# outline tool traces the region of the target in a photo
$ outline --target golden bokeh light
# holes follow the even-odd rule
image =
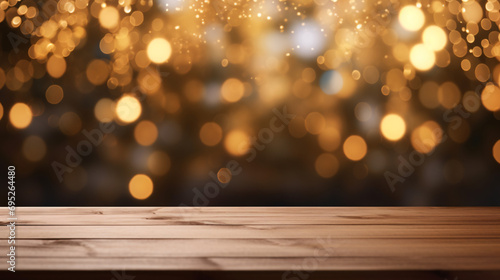
[[[134,11],[131,15],[130,17],[130,21],[133,26],[139,26],[143,23],[144,19],[144,16],[142,12],[138,11]]]
[[[312,83],[316,78],[316,73],[314,69],[312,68],[304,68],[301,74],[302,80],[307,83]]]
[[[493,156],[495,160],[499,163],[500,163],[500,140],[498,140],[494,145],[492,149]]]
[[[439,87],[438,92],[438,100],[441,105],[442,106],[447,109],[451,109],[453,108],[459,103],[461,99],[461,95],[460,90],[456,84],[448,81],[449,82],[445,82]]]
[[[134,136],[138,144],[139,144],[143,146],[149,146],[153,144],[157,139],[158,135],[158,130],[156,126],[153,122],[147,120],[143,120],[137,124],[134,130]]]
[[[353,161],[358,161],[364,158],[367,152],[367,145],[364,139],[361,137],[357,135],[350,135],[345,141],[343,145],[343,149],[345,156],[349,159]]]
[[[148,199],[146,198],[150,197],[153,192],[153,183],[152,181],[147,175],[143,174],[137,174],[130,180],[129,185],[129,191],[132,196],[136,199],[141,200]]]
[[[315,169],[318,175],[324,178],[330,178],[334,176],[338,171],[340,165],[339,162],[335,156],[329,153],[324,153],[320,155],[316,158],[315,165]]]
[[[483,63],[481,63],[477,65],[475,69],[475,76],[478,81],[481,82],[485,83],[486,82],[490,79],[490,71],[489,67],[485,64]]]
[[[461,66],[462,70],[467,71],[469,71],[471,68],[471,64],[470,60],[466,59],[463,59],[461,62]]]
[[[125,95],[120,98],[116,104],[115,112],[119,120],[125,123],[132,123],[138,119],[142,112],[142,107],[138,99],[130,95]]]
[[[243,83],[239,80],[235,78],[229,78],[222,84],[221,89],[221,95],[222,97],[226,102],[233,103],[238,101],[243,97],[245,89]]]
[[[217,178],[221,183],[226,184],[230,182],[232,178],[232,174],[230,170],[227,168],[222,168],[218,171],[217,176]]]
[[[170,57],[172,52],[172,49],[170,44],[166,39],[162,38],[155,38],[148,44],[147,49],[147,55],[149,59],[153,62],[157,64],[165,63]]]
[[[247,133],[242,130],[231,130],[226,136],[224,141],[224,145],[227,152],[234,156],[241,156],[245,154],[246,154],[249,149],[251,144],[250,139]]]
[[[22,148],[22,152],[25,158],[30,161],[34,162],[39,161],[45,156],[47,149],[46,145],[44,140],[38,136],[32,135],[26,138],[23,142]]]
[[[171,164],[171,160],[167,153],[166,153],[162,151],[156,151],[152,153],[149,156],[147,160],[147,164],[148,168],[152,174],[159,176],[163,176],[164,175],[170,170]]]
[[[66,112],[60,117],[59,122],[59,128],[63,134],[71,136],[76,134],[81,131],[82,125],[82,121],[81,119],[76,113],[72,112]]]
[[[402,117],[396,114],[387,114],[382,120],[380,124],[380,130],[385,138],[391,141],[396,141],[401,139],[404,135],[406,131],[406,124]]]
[[[107,6],[101,10],[98,17],[100,23],[102,27],[109,29],[112,29],[118,26],[120,18],[119,12],[115,7],[111,6]]]
[[[93,84],[96,85],[100,85],[104,83],[107,79],[109,74],[108,65],[105,61],[99,59],[95,59],[90,62],[87,67],[86,72],[87,79]]]
[[[447,42],[447,38],[446,34],[443,29],[437,26],[433,25],[431,25],[425,29],[422,36],[423,44],[428,48],[432,50],[437,51],[441,50],[445,47]]]
[[[64,96],[64,93],[62,88],[58,85],[52,85],[48,87],[45,94],[47,102],[48,102],[51,104],[57,104],[61,102]]]
[[[308,132],[312,134],[316,135],[321,133],[325,127],[326,123],[326,121],[324,117],[321,113],[317,112],[311,112],[306,116],[305,121],[305,127]]]
[[[268,174],[270,186],[284,170],[279,164],[304,163],[304,176],[331,178],[338,175],[341,168],[346,169],[339,180],[372,178],[395,166],[399,154],[416,152],[429,154],[439,145],[443,145],[444,152],[436,153],[436,161],[444,166],[444,183],[453,181],[453,171],[461,169],[447,155],[463,149],[466,156],[474,146],[490,146],[495,121],[500,120],[500,0],[480,1],[476,0],[382,1],[276,1],[269,5],[266,1],[191,1],[169,0],[151,1],[61,0],[52,12],[45,15],[42,7],[14,0],[0,2],[0,19],[7,35],[11,30],[21,36],[18,43],[3,44],[0,84],[6,99],[0,103],[0,118],[6,125],[6,137],[19,143],[21,162],[28,164],[25,173],[35,172],[45,161],[64,160],[64,147],[69,144],[76,148],[86,130],[101,128],[103,144],[89,161],[75,169],[64,184],[70,189],[81,190],[88,181],[95,182],[94,170],[100,159],[120,167],[121,174],[138,173],[129,183],[130,195],[138,200],[152,196],[153,184],[150,177],[176,188],[189,181],[179,176],[194,178],[216,173],[215,183],[230,183],[237,169],[221,168],[225,158],[256,159],[254,174]],[[493,156],[500,164],[500,143],[493,145]],[[111,191],[97,187],[85,191],[100,190],[112,203]],[[62,152],[48,153],[58,143],[64,146]],[[119,124],[117,131],[105,132],[104,128]],[[15,163],[15,153],[6,153],[8,161]],[[412,185],[423,176],[418,175],[408,181]],[[445,138],[452,143],[440,144]],[[181,156],[186,149],[190,156]],[[419,174],[427,175],[425,167]]]
[[[484,107],[488,110],[494,112],[500,110],[500,88],[497,86],[493,84],[488,84],[483,90],[481,96],[481,100]]]
[[[221,141],[223,134],[222,128],[216,123],[214,122],[206,122],[201,128],[199,134],[200,139],[202,143],[208,146],[214,146],[218,144]]]
[[[413,130],[411,137],[411,141],[413,148],[417,151],[421,153],[428,153],[432,152],[435,147],[442,141],[443,134],[443,130],[441,128],[436,122],[432,121],[428,121]]]
[[[29,106],[23,103],[17,103],[12,106],[12,107],[9,113],[9,118],[11,123],[15,128],[19,129],[23,129],[30,125],[33,115],[31,110]]]
[[[148,57],[147,51],[143,50],[140,51],[136,53],[134,61],[139,68],[145,68],[150,65],[151,62],[149,58]]]
[[[65,73],[67,65],[65,59],[56,55],[52,55],[48,60],[46,66],[48,74],[54,78],[59,78]]]
[[[410,61],[415,68],[422,71],[426,71],[430,69],[434,66],[436,59],[435,53],[424,45],[425,44],[417,44],[411,49],[410,54]]]
[[[480,98],[478,94],[475,92],[473,91],[469,91],[464,94],[462,101],[462,103],[463,107],[469,112],[476,112],[479,110],[481,103],[479,102]]]
[[[340,146],[341,142],[341,136],[339,131],[334,127],[329,126],[331,127],[326,127],[318,136],[318,141],[319,145],[322,149],[326,151],[331,152],[335,150]]]
[[[115,115],[115,108],[116,106],[114,101],[110,99],[106,98],[101,98],[96,104],[94,108],[94,114],[97,120],[104,123],[105,122],[109,122],[113,120]]]
[[[432,81],[427,81],[420,88],[418,97],[423,106],[429,109],[433,109],[438,107],[440,104],[438,98],[439,85],[436,82]]]
[[[389,71],[388,72],[386,76],[386,82],[390,89],[395,92],[398,92],[403,89],[406,85],[407,81],[405,77],[403,72],[399,69],[394,68]]]
[[[471,1],[464,1],[462,4],[462,14],[465,20],[465,21],[469,22],[478,23],[482,18],[483,14],[483,10],[480,4],[473,0],[469,0]]]
[[[417,8],[418,7],[411,5],[409,5],[402,8],[399,13],[399,21],[402,27],[407,30],[410,31],[417,31],[422,28],[425,22],[425,16],[421,9]]]

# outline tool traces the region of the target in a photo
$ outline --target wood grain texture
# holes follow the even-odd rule
[[[19,270],[236,270],[266,271],[271,270],[294,270],[312,266],[317,270],[500,270],[500,208],[398,208],[274,207],[225,207],[203,208],[153,207],[21,207],[17,209],[16,250]],[[0,230],[1,238],[0,249],[2,270],[7,268],[6,260],[8,228],[4,225]],[[7,213],[4,208],[1,223],[6,224]]]
[[[457,225],[492,224],[500,225],[500,216],[498,208],[490,207],[485,208],[469,207],[362,207],[188,207],[47,207],[22,207],[16,211],[23,219],[19,221],[19,225],[109,225],[112,220],[114,225],[258,225],[262,224],[307,225],[333,225],[337,224],[344,225],[375,225],[379,224],[394,225]],[[6,224],[7,208],[0,209],[1,216],[0,223]]]

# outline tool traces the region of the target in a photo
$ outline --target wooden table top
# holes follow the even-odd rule
[[[386,207],[211,207],[201,208],[167,207],[18,207],[16,211],[16,250],[17,270],[212,270],[217,271],[236,270],[257,271],[309,269],[317,270],[500,270],[500,208],[439,208],[417,207],[394,208]],[[2,240],[0,244],[3,270],[7,269],[6,261],[8,227],[2,226],[0,230]],[[5,211],[1,223],[8,224]]]

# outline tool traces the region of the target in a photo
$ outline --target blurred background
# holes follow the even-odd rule
[[[16,166],[16,201],[19,206],[151,205],[238,206],[304,206],[405,206],[420,205],[457,206],[500,205],[500,32],[500,4],[497,0],[481,1],[432,0],[412,1],[384,0],[377,1],[297,0],[293,1],[195,0],[90,0],[30,1],[2,0],[0,4],[0,164],[6,175],[8,166]]]

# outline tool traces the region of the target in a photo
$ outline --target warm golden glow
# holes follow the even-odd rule
[[[409,5],[402,8],[399,13],[399,21],[402,27],[407,30],[410,31],[416,31],[420,29],[424,25],[425,21],[425,16],[421,9],[411,5]]]
[[[488,84],[483,90],[481,96],[481,100],[484,107],[488,110],[494,112],[500,110],[500,88],[495,85],[491,84]]]
[[[199,135],[202,142],[204,144],[208,146],[214,146],[218,144],[221,141],[223,132],[221,127],[216,123],[212,122],[207,122],[201,127]]]
[[[132,123],[138,119],[142,112],[142,108],[140,102],[134,96],[126,95],[119,99],[116,105],[115,111],[118,119],[125,123]]]
[[[80,118],[76,113],[72,112],[66,112],[60,117],[59,122],[59,128],[63,134],[68,135],[74,135],[80,132],[80,131],[82,127],[82,122]]]
[[[456,84],[452,82],[445,82],[439,87],[438,92],[438,100],[441,105],[442,106],[447,109],[451,109],[453,108],[460,102],[461,96],[460,90]]]
[[[445,140],[434,161],[443,166],[429,174],[424,167],[406,182],[411,185],[430,174],[447,182],[459,169],[447,163],[459,160],[453,152],[463,150],[463,156],[473,157],[476,146],[492,148],[495,159],[500,158],[499,143],[492,147],[496,121],[500,120],[500,0],[358,1],[319,0],[269,1],[100,0],[58,0],[56,7],[46,7],[19,0],[0,0],[0,23],[4,24],[4,34],[19,34],[1,46],[0,87],[4,96],[0,105],[0,119],[5,127],[3,138],[18,144],[19,154],[7,151],[5,161],[26,166],[23,175],[38,174],[43,164],[65,160],[67,145],[81,152],[85,139],[96,144],[94,153],[70,173],[60,186],[76,190],[88,185],[87,193],[106,203],[119,202],[128,189],[118,187],[117,174],[153,178],[162,184],[154,195],[178,195],[180,188],[209,174],[216,183],[254,179],[263,175],[272,186],[286,169],[277,165],[302,163],[300,181],[318,180],[314,191],[333,186],[320,179],[342,175],[338,182],[349,181],[360,192],[363,184],[396,168],[401,155],[413,162],[416,152],[429,154]],[[230,159],[243,163],[254,158],[255,162],[246,175],[237,178]],[[103,174],[111,172],[107,179],[94,172],[101,167]],[[100,160],[113,167],[109,170],[99,164]]]
[[[165,175],[169,170],[171,166],[171,161],[169,155],[162,151],[156,151],[152,153],[151,153],[147,160],[147,164],[148,168],[152,174],[160,176]]]
[[[420,101],[424,107],[431,109],[438,107],[440,103],[439,104],[438,96],[439,86],[436,82],[432,81],[427,81],[420,88],[418,96]]]
[[[382,133],[383,136],[387,139],[391,141],[396,141],[402,138],[406,131],[406,125],[404,120],[399,115],[395,114],[387,114],[382,120],[380,124],[380,129]]]
[[[222,168],[218,171],[217,176],[218,179],[221,183],[226,184],[230,182],[232,178],[232,174],[230,170],[226,168]]]
[[[33,135],[28,137],[24,140],[22,147],[22,152],[25,158],[33,162],[39,161],[45,156],[47,148],[44,140],[38,136]]]
[[[107,6],[100,11],[99,16],[99,21],[102,27],[109,29],[112,29],[118,26],[120,18],[119,12],[115,7],[111,6]]]
[[[47,101],[51,104],[57,104],[61,102],[64,96],[63,90],[60,86],[56,85],[52,85],[48,87],[46,91],[46,97]]]
[[[463,18],[468,22],[478,23],[482,18],[483,14],[483,10],[481,6],[477,1],[471,0],[469,1],[465,1],[461,4],[463,5],[462,12]]]
[[[429,153],[441,142],[442,138],[443,132],[440,126],[436,122],[432,121],[428,121],[413,130],[411,137],[411,143],[415,150],[421,153]]]
[[[26,128],[31,123],[32,117],[32,112],[31,110],[26,104],[22,103],[17,103],[12,106],[12,107],[9,113],[9,118],[12,125],[17,128],[20,129]]]
[[[341,137],[339,131],[334,127],[326,127],[318,136],[318,142],[321,148],[327,151],[331,152],[335,150],[340,146],[341,142]]]
[[[323,177],[324,178],[329,178],[334,176],[338,171],[339,167],[339,163],[337,159],[334,155],[328,153],[324,153],[320,155],[316,158],[315,165],[315,169],[319,176]]]
[[[494,159],[499,163],[500,163],[500,140],[498,140],[494,145],[492,151]]]
[[[437,51],[442,50],[445,46],[447,41],[447,37],[445,33],[442,28],[441,28],[437,26],[433,25],[428,27],[424,30],[422,37],[424,45],[428,48],[432,50]]]
[[[94,110],[94,114],[97,120],[101,122],[108,122],[112,121],[115,115],[115,102],[110,99],[106,98],[101,98],[96,104]]]
[[[48,60],[46,66],[48,74],[54,78],[59,78],[65,73],[67,65],[65,59],[56,55],[52,55]]]
[[[138,144],[139,144],[143,146],[149,146],[153,144],[156,140],[158,136],[158,130],[156,126],[153,122],[146,120],[139,122],[136,126],[134,130],[134,136]]]
[[[244,90],[245,90],[243,83],[239,80],[234,78],[229,78],[222,84],[221,91],[222,98],[227,102],[231,103],[236,102],[242,98],[244,94]]]
[[[357,135],[352,135],[347,138],[344,143],[343,148],[344,153],[348,159],[349,159],[353,161],[358,161],[365,157],[365,156],[367,152],[367,145],[364,139],[361,137]]]
[[[166,40],[162,38],[155,38],[148,44],[147,51],[148,58],[153,62],[159,64],[166,62],[170,57],[172,52],[171,46],[169,42]]]
[[[410,54],[410,60],[414,67],[418,69],[418,70],[425,71],[430,69],[434,66],[436,58],[434,52],[428,48],[423,44],[417,44],[411,49]]]
[[[248,134],[241,130],[233,130],[229,132],[225,138],[224,145],[228,153],[229,153],[234,156],[241,156],[248,152],[247,151],[250,147],[250,140]]]
[[[312,134],[320,134],[323,130],[325,126],[326,122],[325,118],[324,117],[321,113],[317,112],[310,112],[305,119],[305,127],[308,132]]]
[[[104,61],[99,59],[95,59],[89,63],[86,70],[86,74],[87,78],[91,83],[95,85],[99,85],[103,84],[107,80],[109,73],[108,64]]]
[[[146,175],[142,174],[137,174],[130,180],[129,185],[129,191],[131,195],[135,198],[139,200],[143,200],[147,198],[152,194],[153,190],[153,183],[151,179]]]

